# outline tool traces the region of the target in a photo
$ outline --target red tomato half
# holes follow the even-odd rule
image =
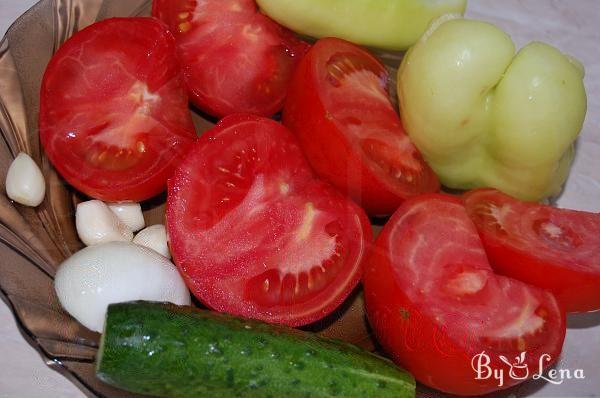
[[[327,315],[342,303],[359,281],[363,256],[372,237],[371,227],[363,210],[327,184],[314,178],[292,134],[280,124],[268,119],[245,115],[233,115],[224,119],[213,129],[203,135],[169,182],[166,218],[170,245],[175,260],[194,296],[213,309],[247,317],[296,326],[310,323]]]
[[[152,14],[168,24],[176,37],[178,50],[191,100],[198,107],[208,113],[219,117],[238,112],[245,112],[266,116],[273,115],[282,108],[290,78],[299,61],[308,48],[308,44],[299,40],[289,31],[259,12],[255,0],[154,0]]]
[[[600,310],[600,213],[593,213],[555,208],[534,203],[516,200],[494,189],[481,189],[467,193],[464,198],[469,214],[476,225],[491,263],[496,272],[553,291],[569,312]]]
[[[368,317],[379,341],[395,360],[409,370],[421,383],[449,393],[464,395],[484,394],[514,385],[538,372],[540,359],[545,368],[556,360],[560,353],[566,330],[564,312],[552,294],[539,288],[493,273],[474,224],[470,220],[460,199],[446,195],[430,194],[411,199],[402,204],[383,229],[365,265],[363,282]],[[500,381],[485,372],[489,369],[504,372]],[[479,381],[475,370],[478,364],[481,371]],[[512,370],[503,360],[515,365]]]
[[[406,197],[426,192],[435,192],[439,190],[439,181],[404,131],[388,95],[388,74],[384,66],[364,49],[340,39],[327,38],[318,41],[311,49],[301,63],[292,80],[283,113],[283,122],[299,139],[304,152],[317,174],[343,191],[348,193],[372,215],[390,215]]]
[[[164,24],[152,18],[113,18],[96,23],[75,34],[61,46],[48,65],[42,81],[40,105],[40,138],[47,155],[60,174],[74,187],[92,197],[109,201],[140,201],[156,195],[165,189],[167,180],[179,160],[188,150],[196,136],[187,104],[187,97],[176,58],[174,40]]]

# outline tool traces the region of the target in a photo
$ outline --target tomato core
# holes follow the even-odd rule
[[[533,222],[533,229],[538,236],[546,243],[558,249],[563,249],[568,250],[578,248],[582,243],[582,239],[570,228],[565,226],[561,226],[548,219],[540,219]]]

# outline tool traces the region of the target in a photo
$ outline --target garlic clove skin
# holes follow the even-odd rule
[[[190,305],[190,294],[178,270],[169,260],[150,249],[128,242],[111,242],[84,248],[65,260],[59,267],[55,276],[54,286],[61,305],[69,314],[90,330],[102,332],[108,304],[137,300],[158,301],[166,301],[179,305]]]
[[[133,202],[125,202],[121,203],[106,203],[110,209],[119,219],[123,223],[133,232],[141,230],[145,226],[145,222],[140,204]]]
[[[82,242],[88,246],[117,241],[130,242],[133,237],[133,233],[109,208],[105,203],[99,200],[91,200],[86,202],[78,203],[76,211],[76,230]]]
[[[150,248],[167,258],[170,259],[171,255],[168,247],[166,229],[164,225],[160,224],[156,224],[148,227],[139,232],[133,239],[133,243]]]
[[[28,154],[21,152],[13,161],[10,166],[7,173],[5,185],[7,196],[14,201],[23,205],[35,207],[41,204],[45,195],[45,182],[44,177],[40,169],[33,159]]]

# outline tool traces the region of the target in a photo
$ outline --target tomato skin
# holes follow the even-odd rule
[[[169,181],[166,218],[169,243],[174,259],[192,293],[207,306],[217,311],[293,326],[305,325],[325,317],[342,303],[358,283],[362,274],[362,261],[371,244],[372,231],[367,217],[361,208],[323,181],[316,179],[300,150],[294,136],[280,124],[270,119],[244,114],[235,114],[222,119],[216,127],[203,134]],[[328,234],[325,240],[335,239],[335,252],[327,255],[324,262],[318,263],[314,253],[320,253],[324,233]],[[296,287],[308,293],[300,299],[294,299],[297,290],[284,288],[289,281],[290,272],[295,272]],[[316,268],[321,270],[326,279],[311,278]],[[276,289],[276,295],[270,295],[271,288]]]
[[[39,126],[41,143],[54,167],[69,184],[89,196],[106,201],[142,201],[164,191],[167,179],[175,168],[179,158],[185,154],[196,138],[194,128],[187,104],[187,96],[176,58],[174,39],[164,24],[152,18],[111,18],[96,23],[76,33],[60,47],[47,66],[41,85]]]
[[[460,326],[452,320],[443,325],[436,321],[424,303],[410,297],[406,287],[412,280],[401,282],[403,278],[411,278],[410,273],[402,270],[390,258],[396,244],[392,238],[396,230],[404,229],[401,222],[412,223],[412,216],[406,216],[417,207],[429,201],[440,201],[463,207],[460,198],[439,194],[427,194],[406,200],[391,218],[378,237],[366,263],[363,278],[366,308],[369,321],[380,344],[393,360],[411,372],[419,382],[447,393],[461,395],[481,395],[512,386],[521,382],[508,377],[510,368],[499,359],[499,355],[504,355],[512,360],[520,351],[505,345],[503,351],[489,343],[483,343],[478,336],[467,329],[460,338],[452,337],[451,330]],[[529,377],[539,370],[539,355],[550,354],[552,361],[544,364],[544,368],[551,365],[559,357],[566,330],[565,313],[558,305],[548,319],[548,326],[542,349],[527,350],[525,363],[530,371]],[[495,378],[477,380],[472,364],[473,354],[485,352],[491,357],[490,368],[504,371],[503,386],[499,387]],[[525,287],[535,296],[558,304],[551,295],[533,287]],[[411,239],[423,231],[415,230],[403,234],[401,239]],[[478,312],[485,311],[485,304],[475,304],[471,311]],[[428,214],[416,216],[433,219],[440,215],[434,211]],[[495,276],[502,282],[514,283],[502,276]],[[452,311],[452,303],[448,299],[446,311]],[[435,249],[432,248],[427,258],[435,257]],[[411,254],[405,254],[402,259],[408,258]],[[424,269],[429,264],[420,264]],[[421,285],[415,285],[416,290]]]
[[[152,15],[168,24],[176,39],[178,54],[191,102],[203,111],[218,118],[237,113],[249,113],[264,116],[271,116],[281,110],[292,73],[310,46],[291,32],[260,12],[254,0],[153,0]]]
[[[420,159],[423,170],[421,177],[423,181],[421,186],[414,189],[406,185],[394,184],[384,178],[373,166],[373,162],[367,161],[359,142],[348,138],[348,134],[336,121],[334,116],[325,103],[325,90],[321,76],[325,57],[338,52],[356,55],[364,62],[374,66],[387,87],[388,76],[382,64],[365,50],[341,39],[327,38],[318,41],[302,60],[291,81],[282,116],[283,124],[297,136],[304,152],[316,173],[350,196],[365,209],[368,214],[377,216],[391,214],[405,198],[424,192],[435,192],[439,190],[439,181],[430,168]],[[386,120],[392,119],[394,134],[400,137],[406,136],[390,102],[388,109],[383,109]],[[357,119],[361,118],[361,114],[356,114]]]
[[[493,189],[484,189],[471,190],[463,196],[467,209],[477,228],[492,266],[497,273],[552,291],[565,307],[567,312],[579,312],[600,310],[600,214],[554,208],[536,203],[520,201]],[[563,248],[549,245],[530,229],[533,220],[551,218],[558,223],[573,220],[569,224],[583,241],[577,248]],[[514,212],[518,214],[518,222],[514,217],[504,225],[510,236],[506,237],[495,228],[490,228],[488,223],[479,214],[478,208],[491,203],[514,208]],[[584,259],[574,253],[581,249],[584,244],[590,250]],[[585,268],[573,267],[574,264],[584,264]],[[511,226],[515,221],[519,224]],[[527,233],[520,234],[520,230]]]

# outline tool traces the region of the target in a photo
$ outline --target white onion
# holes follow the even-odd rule
[[[150,248],[154,250],[160,254],[168,258],[172,258],[171,257],[167,242],[167,236],[165,226],[161,224],[157,224],[148,227],[139,232],[133,239],[133,243],[144,246]]]
[[[77,204],[76,212],[76,230],[82,242],[88,246],[115,241],[123,241],[128,242],[133,239],[133,232],[123,223],[119,219],[108,207],[104,202],[97,200],[91,200]]]
[[[132,243],[120,242],[112,242],[85,248],[73,255],[61,264],[56,274],[54,283],[57,295],[63,308],[78,321],[89,329],[102,332],[106,310],[109,304],[134,300],[167,301],[179,305],[190,305],[190,296],[183,280],[175,266],[163,256],[150,249]]]
[[[145,227],[145,222],[140,204],[134,202],[128,203],[122,202],[124,203],[106,203],[110,209],[119,219],[122,222],[132,231],[136,231],[140,230]]]
[[[21,152],[12,162],[8,170],[5,183],[6,192],[8,197],[18,203],[28,206],[34,207],[40,205],[44,198],[45,194],[45,181],[41,171],[35,162],[28,154]]]

